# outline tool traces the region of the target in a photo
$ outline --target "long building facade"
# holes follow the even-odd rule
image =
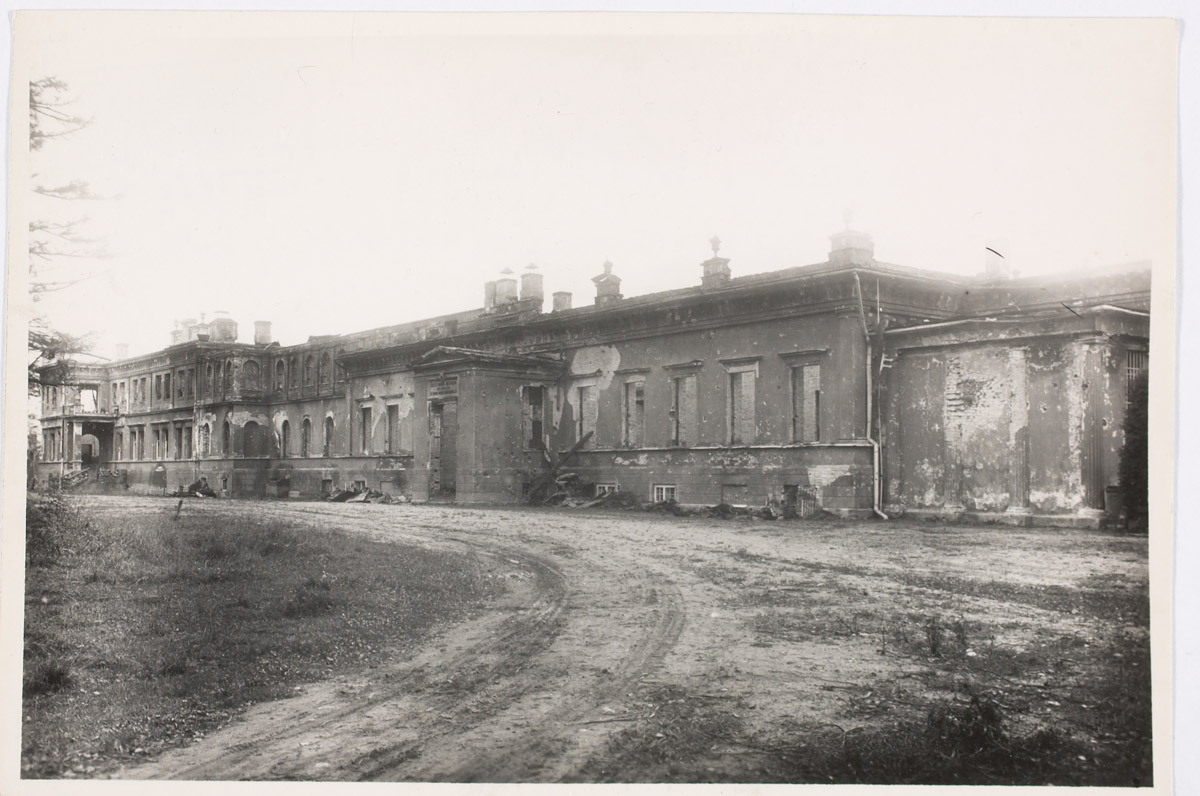
[[[556,293],[547,313],[541,273],[531,269],[487,283],[481,309],[288,346],[272,342],[269,323],[257,322],[254,343],[237,343],[237,326],[226,316],[178,327],[169,348],[104,364],[72,363],[66,377],[43,387],[38,486],[88,483],[105,490],[163,493],[205,477],[218,494],[234,497],[315,498],[347,487],[464,504],[520,502],[560,459],[600,492],[616,490],[692,505],[801,504],[845,515],[924,514],[1009,522],[1096,525],[1111,508],[1129,383],[1148,363],[1150,268],[1144,264],[1058,277],[1012,278],[999,267],[968,279],[875,261],[871,237],[850,230],[834,235],[827,262],[735,278],[716,244],[696,286],[627,299],[610,263],[594,279],[597,294],[588,306],[572,307],[570,294]]]

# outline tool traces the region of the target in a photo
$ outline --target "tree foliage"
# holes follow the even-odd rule
[[[1144,371],[1129,382],[1128,403],[1124,425],[1124,441],[1119,460],[1119,479],[1126,515],[1130,527],[1145,528],[1148,517],[1148,371]]]
[[[29,261],[30,297],[35,303],[47,294],[57,292],[78,284],[91,276],[80,264],[108,256],[103,239],[86,234],[87,216],[62,219],[40,218],[29,221]],[[91,121],[71,111],[74,102],[67,83],[51,75],[29,83],[30,151],[40,151],[48,141],[67,137],[87,127]],[[29,337],[28,383],[31,392],[36,394],[42,382],[59,383],[66,378],[66,366],[60,362],[63,356],[89,351],[91,343],[90,337],[71,334],[55,328],[44,313],[36,313],[30,324]],[[75,179],[56,185],[41,185],[34,173],[34,193],[46,198],[63,202],[94,201],[101,199],[83,179]]]

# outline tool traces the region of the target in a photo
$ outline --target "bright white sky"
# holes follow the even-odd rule
[[[29,56],[28,76],[66,79],[92,126],[35,154],[32,167],[46,184],[82,177],[111,200],[79,208],[31,203],[33,217],[85,211],[115,256],[87,267],[96,277],[46,304],[59,327],[98,333],[100,355],[125,340],[134,354],[166,345],[173,319],[227,309],[250,341],[255,319],[270,319],[282,343],[302,342],[310,334],[343,333],[481,306],[484,281],[536,262],[548,292],[572,290],[577,307],[595,296],[590,279],[611,259],[627,296],[697,284],[712,234],[719,235],[735,276],[822,261],[846,211],[872,236],[882,261],[967,274],[980,271],[985,246],[997,247],[1024,274],[1173,256],[1175,148],[1174,29],[1154,22],[766,17],[608,18],[589,33],[576,18],[440,19],[328,15],[301,17],[72,16],[17,22],[17,53]]]

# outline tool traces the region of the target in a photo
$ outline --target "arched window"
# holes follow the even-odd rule
[[[281,435],[280,439],[281,443],[281,457],[286,457],[289,455],[290,447],[290,426],[289,421],[285,419],[282,421],[281,428]]]
[[[247,361],[244,366],[244,387],[248,390],[258,390],[260,387],[260,367],[256,361]]]
[[[211,363],[206,366],[206,383],[209,389],[210,396],[216,395],[217,391],[217,384],[216,375],[214,371],[214,367]]]
[[[225,420],[223,424],[222,433],[222,453],[226,458],[230,457],[232,453],[231,444],[231,430],[229,421]]]
[[[318,382],[321,387],[326,387],[330,384],[332,363],[328,351],[321,354],[318,366]]]
[[[324,424],[323,456],[327,458],[331,456],[334,430],[334,422],[332,417],[326,417]]]
[[[286,388],[286,366],[283,359],[276,360],[275,369],[275,389],[281,391]]]
[[[224,389],[226,393],[231,391],[233,376],[233,364],[232,360],[227,360],[225,364],[225,369],[223,383]]]
[[[315,365],[315,360],[313,354],[308,354],[305,359],[304,366],[304,382],[305,386],[313,386],[315,383],[315,375],[314,371]]]
[[[289,364],[290,376],[290,387],[293,389],[298,389],[300,385],[300,380],[299,363],[298,358],[292,357]]]
[[[311,422],[306,416],[302,422],[301,446],[300,457],[309,457],[311,430]]]
[[[209,456],[211,451],[211,431],[209,423],[204,423],[199,428],[199,446],[200,454],[203,458]]]
[[[257,457],[261,455],[260,435],[260,428],[257,422],[253,421],[247,421],[243,427],[243,455],[248,458],[253,457]]]
[[[337,382],[344,382],[347,378],[347,373],[344,366],[341,361],[343,356],[345,355],[345,348],[338,348],[336,356],[336,363]]]

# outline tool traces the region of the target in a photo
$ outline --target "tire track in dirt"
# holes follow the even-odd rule
[[[610,560],[587,545],[564,545],[561,539],[530,537],[495,528],[463,530],[446,523],[454,517],[356,511],[352,516],[331,507],[272,506],[266,512],[312,525],[335,525],[374,537],[468,551],[510,571],[510,592],[478,617],[445,629],[412,658],[311,685],[295,697],[253,707],[238,721],[204,739],[144,765],[116,772],[116,778],[458,781],[560,781],[585,762],[620,725],[581,726],[602,716],[607,703],[621,698],[670,651],[684,628],[683,596],[677,587],[629,560]]]

